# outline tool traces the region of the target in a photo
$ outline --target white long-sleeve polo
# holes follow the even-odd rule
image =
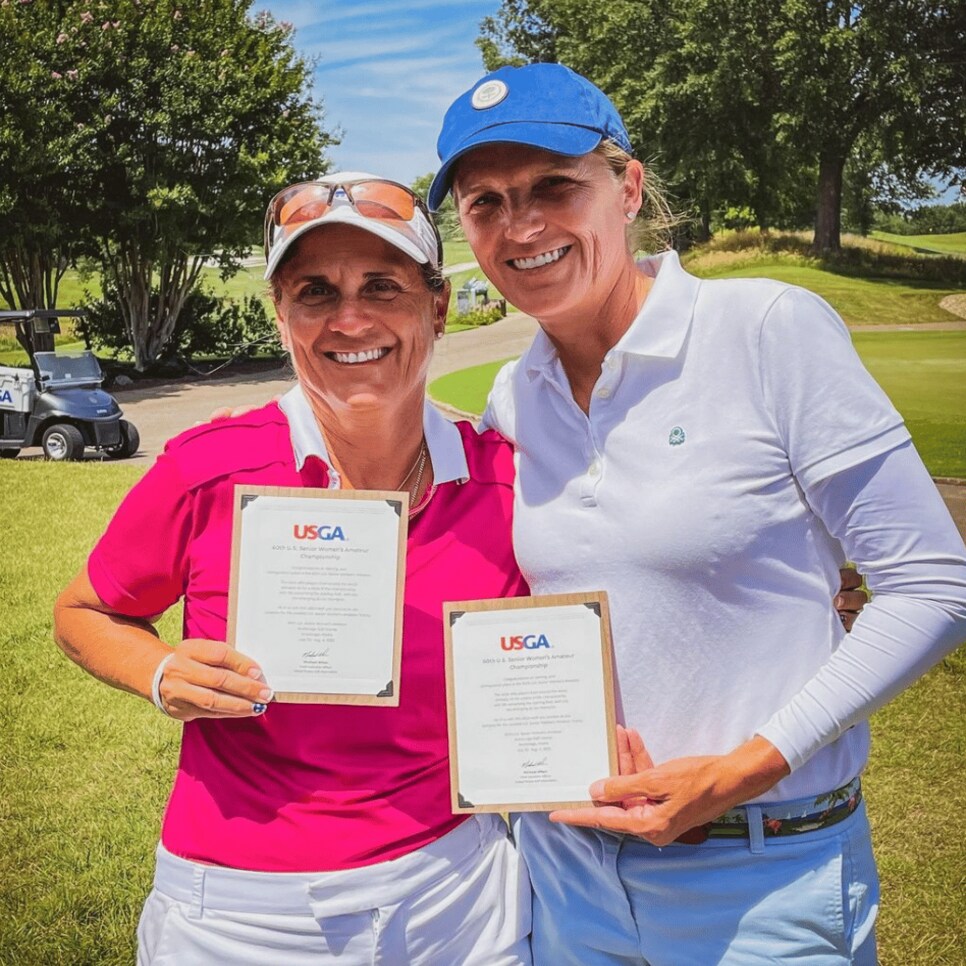
[[[518,472],[514,517],[514,551],[534,593],[605,589],[610,596],[621,718],[640,730],[656,762],[683,755],[725,753],[758,732],[774,743],[795,770],[763,799],[806,797],[840,786],[860,771],[868,758],[868,714],[966,638],[966,549],[912,446],[901,418],[858,360],[844,324],[825,302],[806,291],[767,280],[700,280],[685,272],[672,252],[641,263],[656,280],[637,319],[604,360],[587,416],[577,407],[550,341],[540,332],[526,354],[499,373],[484,420],[516,443]],[[847,637],[832,606],[844,557],[858,562],[876,596]]]

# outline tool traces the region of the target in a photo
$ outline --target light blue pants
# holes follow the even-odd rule
[[[849,818],[829,828],[782,838],[712,839],[699,846],[673,845],[660,849],[636,838],[554,825],[543,814],[531,813],[515,817],[515,833],[533,885],[533,966],[761,966],[783,962],[817,966],[876,966],[874,925],[879,903],[878,883],[864,803]]]

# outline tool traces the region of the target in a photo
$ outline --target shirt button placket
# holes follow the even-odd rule
[[[597,507],[597,488],[603,472],[603,458],[593,432],[591,421],[588,418],[588,428],[587,445],[585,451],[588,455],[588,462],[586,470],[581,480],[580,492],[582,504],[586,507]]]

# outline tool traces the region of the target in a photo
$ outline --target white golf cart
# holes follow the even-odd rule
[[[0,321],[13,321],[29,346],[30,368],[0,366],[0,458],[15,458],[23,448],[40,445],[48,459],[57,461],[82,459],[87,446],[113,459],[127,458],[135,454],[140,443],[136,427],[121,418],[122,412],[113,396],[101,389],[103,375],[94,354],[88,351],[66,354],[55,352],[53,335],[59,332],[58,317],[84,315],[75,311],[53,309],[44,310],[0,311]]]

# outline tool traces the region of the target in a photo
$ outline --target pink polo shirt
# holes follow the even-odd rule
[[[464,466],[465,478],[440,479],[428,506],[410,521],[406,573],[400,700],[398,708],[273,704],[263,716],[236,720],[198,720],[184,724],[180,761],[164,820],[161,841],[170,852],[192,860],[250,870],[290,872],[330,871],[365,866],[404,855],[439,838],[462,821],[450,811],[441,602],[527,594],[513,556],[511,534],[513,464],[511,447],[492,431],[479,436],[468,423],[442,425],[435,410],[426,417],[427,437],[434,466]],[[275,403],[243,417],[190,430],[169,443],[163,455],[126,497],[88,561],[89,578],[102,601],[120,613],[143,618],[158,614],[184,597],[184,636],[222,641],[226,636],[233,484],[327,487],[332,482],[324,459],[294,454],[288,419]]]

